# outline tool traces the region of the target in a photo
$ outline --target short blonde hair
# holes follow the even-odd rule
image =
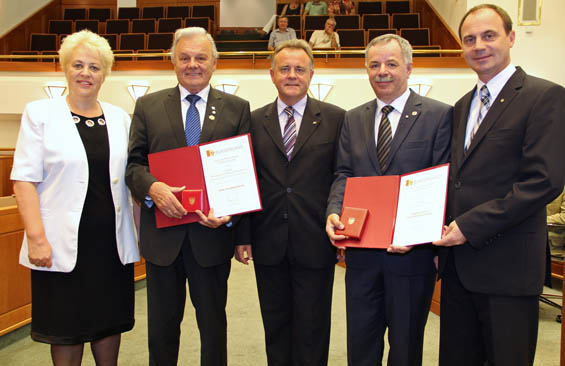
[[[114,60],[114,55],[108,41],[104,38],[88,30],[82,30],[65,37],[58,52],[62,69],[64,72],[67,66],[71,61],[72,53],[78,46],[82,46],[98,54],[99,59],[102,65],[102,70],[105,77],[111,72],[111,70]]]

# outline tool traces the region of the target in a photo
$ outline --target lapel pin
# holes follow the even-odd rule
[[[213,115],[209,115],[209,119],[211,120],[215,120],[215,116]]]
[[[500,101],[502,103],[504,103],[505,99],[503,98],[501,98]]]
[[[214,114],[217,112],[214,110],[211,111],[213,115]]]
[[[211,109],[215,110],[215,105],[214,107],[212,104]]]
[[[320,122],[316,121],[311,122],[314,124],[312,125],[316,125]]]
[[[414,116],[415,116],[419,113],[417,111],[413,111],[412,114]]]

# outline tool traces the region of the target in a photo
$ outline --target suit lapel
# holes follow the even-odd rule
[[[467,122],[470,111],[470,107],[475,93],[476,87],[464,96],[461,103],[462,107],[461,111],[454,121],[456,125],[454,130],[455,138],[452,142],[452,151],[455,151],[452,154],[452,159],[455,159],[456,166],[460,168],[465,156],[465,149],[464,149],[466,133]]]
[[[365,105],[365,109],[362,113],[360,123],[362,123],[364,130],[365,142],[369,158],[375,169],[378,175],[382,174],[381,168],[378,162],[377,155],[376,143],[375,134],[375,120],[377,105],[376,99]]]
[[[277,106],[277,101],[275,100],[266,110],[263,123],[268,135],[270,136],[275,146],[279,149],[282,154],[286,156],[285,148],[284,148],[279,120]]]
[[[214,130],[217,124],[221,117],[224,104],[222,93],[221,93],[214,88],[210,87],[202,129],[202,131],[200,139],[200,143],[207,142],[211,140],[213,135]]]
[[[500,92],[496,99],[492,103],[486,115],[480,125],[464,157],[463,164],[469,156],[471,156],[476,147],[480,144],[489,131],[499,119],[501,115],[517,94],[519,89],[522,87],[525,74],[521,68],[517,68],[517,69]]]
[[[307,102],[303,117],[301,123],[296,142],[294,148],[293,153],[293,157],[297,155],[306,142],[314,132],[318,126],[322,123],[321,118],[321,114],[318,101],[311,98],[307,96]]]
[[[421,96],[410,90],[410,95],[401,114],[398,125],[391,143],[391,148],[387,164],[389,167],[394,156],[421,114],[422,104]]]
[[[169,123],[177,142],[177,146],[186,146],[186,139],[184,131],[180,98],[180,92],[178,86],[171,89],[169,95],[164,101],[164,107],[167,114],[168,120]]]

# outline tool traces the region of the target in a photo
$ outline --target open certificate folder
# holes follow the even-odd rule
[[[262,210],[251,142],[249,134],[246,134],[194,146],[186,147],[149,154],[148,158],[150,172],[160,181],[174,187],[180,187],[185,186],[185,192],[178,192],[176,196],[185,208],[200,202],[201,211],[207,216],[210,207],[214,209],[214,215],[218,217]],[[189,213],[180,219],[170,218],[163,214],[160,210],[155,209],[156,227],[160,228],[200,221],[197,214],[188,209]],[[188,201],[183,203],[183,198]]]
[[[445,216],[446,202],[449,168],[449,163],[399,176],[381,176],[348,178],[346,182],[343,207],[367,208],[369,212],[362,235],[360,239],[346,239],[335,243],[339,246],[371,248],[387,248],[391,245],[406,246],[428,243],[441,238]]]

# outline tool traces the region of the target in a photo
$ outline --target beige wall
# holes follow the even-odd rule
[[[0,37],[3,36],[24,20],[49,3],[50,3],[50,0],[0,0]]]

